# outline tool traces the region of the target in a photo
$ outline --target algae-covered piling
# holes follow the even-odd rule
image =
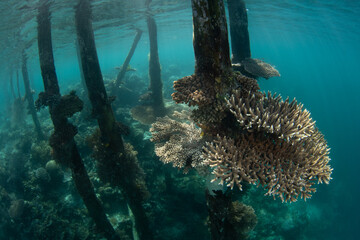
[[[212,76],[212,80],[222,75],[231,68],[231,64],[229,54],[228,34],[227,27],[224,5],[223,1],[213,0],[209,1],[199,0],[192,0],[193,20],[193,24],[194,38],[193,43],[196,62],[195,75],[205,75]]]
[[[200,76],[203,81],[206,81],[208,87],[215,90],[213,97],[217,97],[221,93],[221,89],[220,85],[232,70],[230,61],[228,35],[225,11],[223,0],[213,0],[209,1],[203,0],[192,0],[194,35],[193,43],[196,62],[195,76]],[[208,189],[206,194],[208,203],[209,215],[209,226],[212,238],[226,240],[236,236],[235,230],[231,223],[225,220],[230,213],[228,206],[231,201],[231,194],[215,194],[211,197]],[[218,207],[220,206],[227,206],[224,208]]]
[[[95,152],[96,158],[98,162],[98,169],[100,178],[105,182],[109,182],[113,185],[121,187],[126,197],[131,210],[135,218],[135,226],[140,239],[153,239],[150,229],[148,219],[142,204],[145,199],[144,192],[147,192],[145,183],[141,174],[142,170],[136,160],[136,155],[131,154],[131,150],[125,148],[121,134],[122,133],[120,124],[116,122],[115,117],[106,92],[97,55],[94,36],[91,19],[91,8],[88,0],[80,0],[76,8],[75,21],[81,61],[84,77],[88,91],[89,98],[93,108],[93,116],[97,119],[100,131],[100,136],[95,136],[95,138],[101,140],[96,143],[98,145]]]
[[[161,69],[159,60],[158,49],[157,32],[157,28],[156,23],[153,17],[148,12],[147,19],[147,23],[149,34],[150,47],[149,68],[150,87],[152,100],[152,106],[154,110],[154,115],[157,117],[161,117],[165,115],[165,108],[163,98],[163,94],[162,90],[163,86],[161,78]]]
[[[38,101],[40,105],[45,103],[49,107],[50,115],[55,129],[49,143],[52,147],[56,158],[59,162],[71,168],[76,187],[86,206],[90,216],[92,217],[98,228],[109,239],[119,239],[116,234],[112,226],[108,220],[101,204],[94,191],[93,187],[83,163],[75,142],[74,137],[77,132],[76,127],[71,124],[67,121],[67,117],[62,114],[62,111],[58,111],[57,106],[62,102],[55,69],[52,46],[51,35],[51,28],[49,6],[45,0],[40,7],[37,19],[38,23],[38,44],[41,72],[43,79],[45,90],[40,96]]]
[[[75,19],[80,56],[82,69],[88,92],[88,94],[93,110],[92,109],[93,116],[97,119],[103,140],[107,144],[115,151],[123,151],[123,141],[120,134],[114,134],[114,130],[116,126],[116,120],[107,95],[105,88],[99,63],[95,44],[94,35],[91,22],[91,14],[90,3],[86,0],[80,0],[76,8],[76,15]]]

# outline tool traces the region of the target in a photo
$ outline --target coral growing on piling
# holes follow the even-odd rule
[[[192,167],[196,167],[202,165],[203,161],[202,152],[202,148],[204,141],[201,136],[201,129],[197,128],[194,123],[181,122],[172,119],[166,116],[167,117],[160,118],[153,124],[150,130],[152,134],[151,141],[155,142],[155,152],[157,156],[159,156],[161,161],[165,163],[172,163],[174,167],[181,168],[186,172]],[[177,112],[175,112],[176,117],[181,115]]]
[[[214,179],[221,179],[221,183],[231,188],[236,185],[242,190],[242,182],[262,185],[267,191],[266,195],[277,196],[283,201],[295,202],[299,196],[306,200],[317,190],[312,186],[316,183],[329,183],[332,170],[329,164],[329,149],[323,135],[318,130],[308,111],[294,99],[291,103],[288,98],[284,102],[279,95],[259,92],[257,83],[254,79],[234,74],[233,85],[237,90],[228,89],[233,93],[229,97],[225,94],[218,96],[208,104],[193,98],[191,92],[197,92],[191,87],[188,91],[183,90],[192,85],[186,84],[179,88],[180,81],[176,86],[183,92],[173,95],[176,101],[198,106],[192,112],[191,117],[201,129],[196,128],[193,122],[180,122],[167,117],[159,119],[153,126],[152,130],[156,153],[165,164],[171,162],[175,167],[188,169],[195,166],[208,165],[213,168]],[[205,137],[210,140],[203,149],[204,153],[199,158],[200,147],[205,141],[200,137],[200,133],[206,133]],[[193,78],[187,78],[186,82],[191,80]]]
[[[209,165],[214,168],[215,179],[221,179],[221,184],[225,183],[228,187],[232,188],[236,185],[242,190],[242,182],[247,182],[251,184],[261,184],[267,191],[266,195],[277,196],[283,201],[296,201],[299,196],[304,199],[310,198],[312,193],[316,191],[312,186],[316,183],[329,182],[332,169],[328,165],[329,159],[328,154],[329,150],[322,135],[318,131],[311,137],[311,141],[291,144],[283,140],[268,138],[260,134],[251,133],[242,135],[239,139],[235,140],[230,138],[218,136],[212,143],[208,143],[204,150],[204,157]]]
[[[302,104],[298,104],[295,98],[291,103],[288,98],[283,102],[280,95],[272,94],[269,92],[267,94],[250,94],[246,97],[242,97],[240,91],[236,91],[230,98],[226,100],[230,110],[235,116],[240,125],[250,132],[254,131],[258,132],[262,131],[276,135],[280,138],[290,141],[299,141],[312,135],[315,131],[315,121],[313,121],[308,110],[304,109]]]

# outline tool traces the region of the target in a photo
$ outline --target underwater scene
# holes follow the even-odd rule
[[[360,119],[360,5],[360,1],[306,0],[281,1],[253,0],[38,0],[18,1],[2,0],[0,4],[0,65],[0,240],[60,239],[93,240],[97,239],[154,240],[318,240],[360,240],[360,156],[359,151]]]

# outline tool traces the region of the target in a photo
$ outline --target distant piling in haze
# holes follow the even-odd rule
[[[152,105],[154,112],[155,117],[161,117],[165,116],[166,112],[163,97],[163,85],[161,77],[161,69],[159,60],[158,49],[157,30],[157,26],[155,20],[151,14],[149,10],[151,9],[149,5],[151,1],[147,1],[146,3],[148,10],[146,18],[148,28],[149,36],[150,48],[149,67],[150,89],[151,93]]]
[[[116,90],[119,86],[121,82],[124,77],[130,62],[132,57],[134,53],[138,43],[142,35],[142,30],[138,29],[137,28],[137,33],[133,41],[133,43],[129,52],[122,66],[121,65],[121,69],[117,76],[115,84],[115,85]]]
[[[22,72],[24,84],[25,92],[25,100],[26,98],[28,104],[27,108],[32,117],[37,135],[39,140],[43,140],[46,138],[45,137],[41,129],[40,122],[39,122],[34,103],[33,93],[31,89],[30,84],[28,73],[27,64],[27,58],[25,54],[25,52],[23,52],[22,57]]]
[[[10,88],[11,94],[14,100],[16,99],[16,97],[13,81],[13,74],[11,71],[10,76],[10,80],[9,78],[10,82]]]

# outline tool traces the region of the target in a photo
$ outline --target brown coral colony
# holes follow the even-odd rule
[[[242,190],[242,182],[253,184],[259,184],[267,190],[266,195],[277,196],[283,201],[295,202],[299,196],[305,200],[310,197],[317,190],[312,186],[316,183],[330,182],[332,170],[329,165],[329,149],[323,135],[317,130],[308,110],[304,109],[295,99],[290,102],[288,97],[284,102],[280,95],[259,92],[256,80],[234,72],[233,78],[235,91],[230,86],[227,92],[232,92],[231,96],[226,98],[217,98],[216,101],[225,102],[221,110],[212,109],[218,113],[229,111],[239,124],[231,127],[236,133],[220,132],[214,137],[208,136],[212,141],[207,142],[203,149],[203,156],[196,159],[205,161],[194,165],[208,164],[212,169],[215,179],[221,179],[220,184],[225,184],[231,188],[237,186]],[[198,143],[205,143],[200,138],[200,131],[191,123],[181,123],[168,118],[164,118],[155,123],[152,128],[153,140],[156,144],[156,153],[164,163],[172,163],[175,167],[188,169],[193,165],[188,156],[194,153],[190,148],[193,136],[197,136],[195,149],[199,150]],[[206,109],[203,103],[208,101],[196,97],[205,91],[196,89],[200,82],[194,83],[194,76],[190,76],[173,83],[177,92],[172,95],[177,104],[183,102],[191,106],[197,106],[193,113],[196,119],[196,123],[208,132],[207,127],[211,125],[208,117],[198,118],[199,109]],[[220,120],[217,124],[222,125],[227,124]]]
[[[332,170],[328,164],[329,160],[329,150],[322,134],[314,127],[315,123],[310,117],[310,113],[294,100],[290,104],[288,99],[282,101],[280,96],[263,93],[259,95],[251,94],[243,98],[238,90],[230,98],[226,100],[229,108],[239,123],[239,132],[243,132],[235,140],[230,138],[217,136],[216,140],[206,145],[204,157],[209,165],[214,168],[215,179],[221,179],[221,183],[225,182],[231,189],[236,185],[241,189],[241,182],[245,181],[251,184],[261,184],[267,191],[266,195],[279,196],[282,201],[296,201],[299,196],[307,200],[316,189],[312,188],[316,181],[328,183]]]
[[[248,69],[252,74],[248,75],[244,72],[237,72],[228,67],[229,56],[225,52],[205,41],[199,45],[200,37],[207,37],[214,33],[205,29],[196,28],[195,24],[208,24],[198,21],[196,13],[193,18],[194,24],[194,47],[196,63],[195,74],[180,79],[174,82],[173,100],[177,103],[184,103],[191,107],[191,122],[180,122],[167,117],[158,119],[153,125],[151,130],[155,144],[156,153],[164,163],[172,163],[174,167],[183,168],[187,170],[192,167],[207,165],[213,169],[214,181],[220,178],[220,184],[224,184],[232,189],[236,185],[241,191],[243,182],[254,184],[259,184],[267,190],[266,194],[274,197],[278,196],[283,202],[294,202],[300,197],[306,200],[317,190],[313,187],[315,183],[329,183],[332,170],[329,164],[329,149],[323,135],[315,126],[315,121],[310,117],[310,112],[295,100],[282,100],[281,95],[260,92],[257,80],[251,77],[257,76],[267,78],[281,75],[274,67],[259,60],[248,59],[243,67]],[[209,53],[200,51],[205,49],[217,57],[221,53],[222,58],[218,59],[204,58]],[[193,1],[193,11],[197,12],[197,1]],[[221,42],[226,50],[227,39],[223,38]],[[220,30],[226,32],[225,27]],[[221,23],[222,19],[216,19]]]

